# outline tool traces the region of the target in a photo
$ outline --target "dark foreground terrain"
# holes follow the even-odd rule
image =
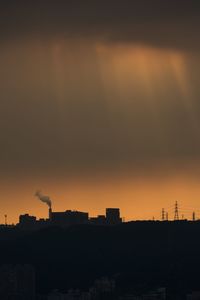
[[[118,226],[94,226],[88,225],[71,227],[66,229],[56,228],[49,228],[41,231],[33,232],[22,232],[17,227],[12,229],[5,228],[0,230],[0,264],[30,264],[34,266],[36,271],[36,278],[37,290],[43,294],[55,288],[65,292],[68,288],[76,287],[86,289],[93,283],[95,279],[104,276],[109,276],[115,279],[118,284],[118,288],[124,291],[130,291],[133,289],[145,289],[149,287],[160,286],[164,286],[173,291],[183,292],[191,290],[200,290],[200,222],[189,222],[185,221],[173,222],[135,222],[125,223]]]

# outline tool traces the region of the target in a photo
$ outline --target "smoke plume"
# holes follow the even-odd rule
[[[39,198],[39,200],[40,200],[45,203],[51,208],[52,202],[49,196],[44,195],[39,191],[38,190],[35,194],[35,196]]]

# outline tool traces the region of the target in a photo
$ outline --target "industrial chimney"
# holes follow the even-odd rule
[[[49,219],[51,222],[52,216],[52,207],[50,205],[49,210]]]
[[[37,191],[35,194],[36,197],[41,201],[47,204],[49,208],[49,218],[51,221],[52,215],[52,202],[49,196],[44,195],[40,192],[42,191]]]

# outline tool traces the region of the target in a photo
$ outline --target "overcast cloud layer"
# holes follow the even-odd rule
[[[1,40],[6,40],[11,38],[30,37],[39,37],[44,38],[57,36],[68,37],[89,37],[117,42],[122,41],[146,43],[165,47],[171,47],[186,48],[194,50],[199,47],[200,5],[198,0],[176,0],[172,1],[152,0],[138,0],[134,1],[130,0],[118,1],[111,0],[107,1],[91,0],[64,1],[59,0],[55,1],[51,0],[30,1],[26,0],[10,1],[2,0],[0,4],[0,24]]]
[[[191,0],[160,1],[156,0],[124,1],[49,1],[19,1],[0,1],[0,66],[0,89],[1,93],[0,110],[0,120],[1,174],[8,172],[21,172],[25,174],[31,174],[35,172],[74,171],[103,169],[116,171],[121,165],[133,169],[141,165],[143,168],[158,164],[175,164],[181,162],[199,162],[200,156],[199,121],[200,117],[199,86],[200,71],[199,45],[199,30],[200,26],[199,9],[199,1]],[[121,58],[130,56],[130,50],[126,50],[127,44],[134,49],[134,45],[142,44],[144,48],[154,47],[153,54],[147,50],[142,57],[137,54],[141,61],[139,69],[135,69],[137,58],[133,63],[133,68],[129,68],[132,59]],[[140,68],[147,71],[147,79],[145,82],[145,73],[138,79]],[[157,72],[154,79],[150,79],[156,67]],[[160,62],[158,67],[156,61],[157,50]],[[116,48],[118,44],[122,49],[120,53]],[[118,82],[115,76],[118,69]],[[122,63],[119,68],[118,59]],[[129,80],[134,75],[135,80]],[[133,73],[127,74],[133,69]]]

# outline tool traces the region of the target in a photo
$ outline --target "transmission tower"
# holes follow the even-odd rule
[[[5,219],[5,226],[7,226],[7,214],[4,215]]]
[[[192,214],[192,220],[195,221],[196,219],[196,215],[194,211]]]
[[[166,221],[168,221],[168,212],[166,212]]]
[[[179,210],[178,203],[176,200],[175,204],[174,215],[174,221],[178,221],[179,219]]]
[[[165,209],[163,207],[162,212],[162,221],[166,220],[165,219]]]

